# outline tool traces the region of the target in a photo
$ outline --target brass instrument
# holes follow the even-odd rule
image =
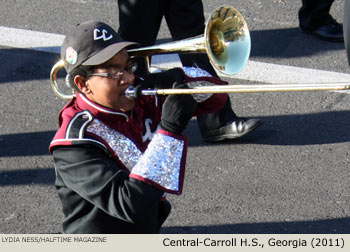
[[[324,83],[320,84],[308,83],[306,84],[256,84],[236,85],[214,86],[210,86],[196,87],[188,89],[166,89],[142,90],[140,95],[160,95],[183,94],[203,94],[226,93],[241,93],[264,92],[283,92],[306,91],[316,91],[339,90],[350,90],[350,83]],[[136,97],[135,89],[133,87],[129,87],[125,92],[126,97],[131,99]]]
[[[216,70],[224,74],[231,75],[237,73],[242,70],[249,57],[251,45],[250,34],[246,23],[241,13],[232,7],[228,6],[221,6],[214,10],[210,16],[206,25],[204,35],[179,41],[173,42],[147,47],[129,50],[127,51],[131,57],[144,57],[149,64],[149,57],[156,54],[166,54],[178,52],[181,53],[207,53],[211,63]],[[60,90],[56,81],[57,77],[57,72],[64,67],[63,61],[61,60],[53,66],[50,75],[50,79],[51,85],[56,95],[63,99],[71,99],[75,94],[66,95]]]
[[[221,73],[228,76],[233,75],[241,71],[245,65],[249,57],[251,46],[250,34],[246,22],[240,12],[234,8],[229,6],[222,6],[215,9],[210,16],[206,25],[204,34],[193,38],[147,47],[129,50],[127,51],[131,57],[144,57],[149,68],[149,57],[156,54],[183,53],[207,53],[210,61],[214,68]],[[141,95],[158,95],[181,94],[220,93],[268,92],[295,91],[339,90],[350,89],[348,84],[323,84],[285,84],[239,85],[199,87],[188,89],[172,89],[142,90]],[[68,95],[60,90],[56,81],[57,77],[57,72],[65,66],[62,59],[53,66],[50,75],[50,79],[51,85],[56,95],[63,99],[70,99],[74,96],[74,92]],[[126,92],[126,97],[133,98],[137,96],[131,86]]]
[[[59,60],[52,68],[50,74],[50,83],[53,90],[57,96],[63,99],[70,99],[74,96],[74,92],[72,89],[72,94],[68,94],[68,95],[61,91],[60,87],[59,89],[56,79],[57,81],[57,74],[60,69],[64,67],[64,62],[63,60]]]
[[[241,71],[245,65],[249,57],[251,46],[250,34],[246,22],[240,12],[229,6],[221,6],[214,10],[210,16],[206,25],[204,34],[196,37],[173,42],[136,49],[128,50],[129,55],[133,57],[140,56],[146,57],[146,60],[149,68],[149,56],[156,54],[168,54],[177,52],[184,53],[207,53],[208,56],[211,63],[216,70],[226,75],[232,75]]]

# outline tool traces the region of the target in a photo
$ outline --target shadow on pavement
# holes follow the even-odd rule
[[[285,58],[293,58],[309,56],[318,54],[319,52],[341,50],[345,50],[344,43],[332,43],[318,39],[311,35],[300,32],[298,28],[289,28],[285,29],[261,30],[255,31],[251,31],[251,37],[252,45],[250,57],[262,57]]]
[[[330,219],[309,221],[291,222],[282,222],[260,223],[231,224],[207,226],[197,226],[175,227],[163,227],[160,233],[177,234],[191,233],[194,234],[206,233],[211,234],[350,234],[350,218],[338,218],[336,219]]]
[[[287,115],[264,117],[258,117],[264,121],[263,125],[247,135],[237,139],[227,140],[213,144],[250,144],[273,145],[279,145],[283,146],[294,145],[314,145],[321,144],[342,143],[350,141],[350,111],[332,111],[320,113],[310,114]],[[210,143],[205,143],[200,134],[196,120],[192,120],[186,130],[186,135],[190,136],[189,139],[189,146],[193,146],[210,145]]]
[[[54,168],[42,168],[38,169],[29,169],[9,171],[0,171],[0,187],[11,186],[16,185],[14,186],[23,185],[29,185],[33,184],[40,185],[54,185],[55,177],[55,172]]]

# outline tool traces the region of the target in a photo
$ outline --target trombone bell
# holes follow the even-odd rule
[[[251,43],[250,34],[246,22],[240,12],[233,8],[228,6],[222,6],[213,11],[208,21],[204,35],[208,56],[214,68],[223,74],[232,75],[241,71],[245,65],[249,57],[251,48]]]
[[[234,8],[229,6],[221,6],[214,10],[210,16],[206,25],[204,34],[200,36],[173,42],[130,50],[128,50],[129,55],[133,57],[146,57],[146,62],[149,63],[149,57],[155,54],[184,53],[207,53],[208,56],[211,63],[216,70],[226,75],[232,75],[241,71],[249,58],[251,46],[250,34],[246,22],[240,12]]]

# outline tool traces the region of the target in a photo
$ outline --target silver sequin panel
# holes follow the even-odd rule
[[[144,154],[136,165],[132,170],[131,173],[142,177],[152,181],[169,190],[175,191],[179,191],[179,180],[181,163],[182,155],[184,147],[184,141],[168,136],[158,133],[156,133],[153,138]]]
[[[141,157],[142,153],[132,141],[128,138],[122,134],[115,130],[111,129],[107,126],[97,119],[94,119],[88,127],[87,126],[87,131],[96,135],[104,139],[113,150],[116,154],[121,162],[130,170],[134,167]]]
[[[198,103],[203,102],[208,99],[214,94],[211,93],[205,93],[201,94],[192,94],[193,97]],[[201,86],[213,86],[213,84],[209,82],[203,81],[194,81],[196,82],[191,82],[185,83],[191,88],[193,88]]]
[[[184,67],[182,68],[186,75],[194,78],[199,77],[211,77],[211,75],[206,71],[197,67]],[[201,86],[211,86],[214,84],[209,82],[203,81],[195,81],[193,82],[185,83],[191,88],[193,88]],[[213,94],[209,93],[207,94],[192,94],[192,95],[197,102],[202,102],[210,98]]]
[[[211,75],[206,71],[200,68],[196,67],[182,67],[182,68],[186,75],[194,78],[199,77],[211,77]]]

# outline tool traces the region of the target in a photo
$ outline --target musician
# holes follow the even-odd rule
[[[187,137],[181,134],[192,116],[212,112],[221,108],[227,100],[227,94],[203,95],[170,95],[166,97],[140,96],[136,99],[130,99],[125,96],[125,90],[130,86],[136,85],[141,91],[143,87],[157,86],[161,80],[161,85],[176,88],[186,88],[190,85],[200,85],[204,83],[223,84],[221,80],[212,77],[206,72],[197,68],[172,69],[158,74],[152,74],[142,80],[134,75],[136,67],[129,57],[125,48],[135,43],[125,41],[107,24],[100,22],[84,22],[73,28],[65,38],[61,48],[61,57],[64,61],[69,85],[76,90],[74,98],[66,104],[59,114],[59,127],[49,147],[55,164],[56,176],[55,184],[61,202],[64,215],[63,233],[158,233],[162,225],[170,213],[171,205],[166,199],[166,193],[180,194],[183,187],[187,148]]]
[[[119,28],[118,32],[124,39],[137,42],[141,47],[154,45],[158,34],[163,16],[166,21],[173,40],[175,41],[193,37],[203,34],[205,29],[205,20],[202,0],[118,0],[119,18]],[[203,138],[206,142],[216,142],[228,139],[233,139],[241,137],[256,129],[263,124],[263,120],[238,117],[232,109],[231,101],[228,98],[225,106],[217,112],[198,116],[197,120],[200,131]],[[183,66],[197,66],[207,71],[213,76],[219,78],[210,63],[206,54],[183,54],[179,54]],[[139,61],[139,67],[138,74],[145,76],[146,72],[144,64]]]
[[[330,11],[331,6],[335,0],[302,0],[302,6],[299,10],[298,14],[299,20],[299,26],[301,31],[314,35],[319,38],[325,40],[333,42],[343,42],[344,38],[342,25],[340,24],[331,16]]]

